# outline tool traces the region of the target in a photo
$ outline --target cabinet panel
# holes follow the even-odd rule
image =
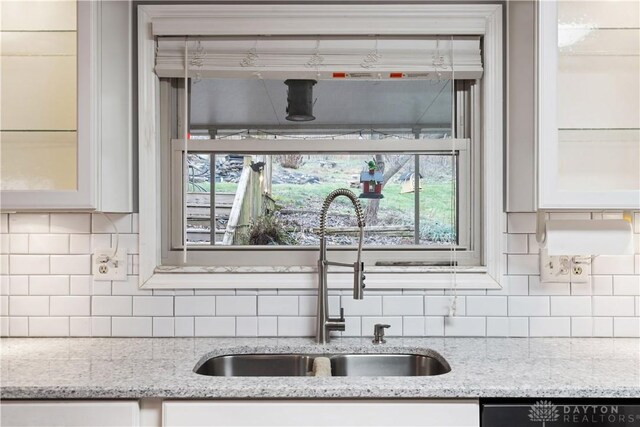
[[[190,426],[323,426],[435,426],[444,427],[451,426],[464,427],[479,426],[479,402],[472,400],[372,401],[326,400],[302,401],[289,400],[283,401],[167,401],[163,402],[163,427]]]
[[[76,189],[77,176],[76,172],[77,152],[76,148],[77,132],[3,132],[0,150],[1,169],[0,190],[72,190]]]
[[[117,426],[122,427],[139,425],[139,407],[137,401],[18,401],[9,402],[5,401],[0,404],[0,424],[4,426],[21,427],[37,427],[42,426],[52,427],[57,426],[72,427],[76,426],[83,427]]]
[[[539,207],[543,209],[567,208],[572,209],[640,209],[640,78],[640,20],[638,3],[617,0],[607,1],[558,0],[539,2],[538,51],[538,151]]]

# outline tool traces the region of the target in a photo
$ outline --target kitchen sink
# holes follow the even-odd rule
[[[329,357],[331,364],[332,376],[360,376],[428,376],[444,374],[451,370],[450,365],[436,352],[433,356],[409,354],[361,353],[363,354],[238,354],[213,357],[207,360],[195,369],[196,373],[201,375],[234,377],[269,376],[279,377],[288,376],[305,376],[312,375],[313,362],[316,357]]]

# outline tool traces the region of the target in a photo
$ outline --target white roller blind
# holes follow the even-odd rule
[[[372,79],[405,78],[440,79],[451,78],[453,68],[457,79],[477,79],[483,75],[480,38],[466,36],[453,38],[444,36],[440,38],[407,39],[403,38],[364,39],[348,38],[305,38],[290,39],[284,38],[236,39],[209,37],[192,37],[188,38],[189,52],[189,76],[196,78],[236,78],[240,77],[283,78],[309,78],[316,79],[349,78]],[[184,77],[184,37],[158,37],[155,71],[159,77]]]

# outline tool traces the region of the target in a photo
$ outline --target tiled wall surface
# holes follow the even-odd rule
[[[101,214],[1,214],[1,264],[0,335],[5,336],[309,336],[313,334],[316,297],[312,291],[272,290],[170,290],[154,291],[137,289],[137,215],[110,215],[120,232],[120,246],[128,250],[128,281],[96,282],[91,277],[91,253],[93,249],[109,247],[114,239],[111,226]],[[619,257],[599,256],[594,259],[591,284],[540,284],[534,214],[509,214],[505,233],[507,273],[502,290],[478,291],[458,291],[457,317],[447,317],[452,291],[431,290],[425,291],[408,290],[368,291],[363,301],[353,301],[347,292],[332,292],[330,306],[336,313],[341,302],[347,317],[346,336],[371,335],[374,323],[385,322],[391,325],[389,334],[399,336],[601,336],[640,337],[640,213],[634,213],[634,224],[636,255]],[[602,213],[572,213],[569,217],[602,218]]]

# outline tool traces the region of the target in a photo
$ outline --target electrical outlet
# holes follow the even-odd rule
[[[556,283],[569,283],[571,279],[571,270],[572,266],[571,257],[567,256],[549,256],[546,249],[540,249],[540,281],[543,283],[555,282]]]
[[[588,283],[591,272],[591,257],[585,256],[574,256],[571,260],[572,264],[571,273],[571,277],[570,281],[573,283]]]
[[[111,249],[96,249],[93,254],[92,267],[94,280],[99,281],[127,281],[127,255],[126,250],[121,249],[114,255],[114,249],[110,248]]]

